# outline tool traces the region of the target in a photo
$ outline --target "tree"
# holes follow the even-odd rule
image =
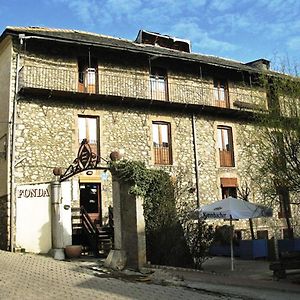
[[[264,190],[268,193],[270,197],[278,201],[282,211],[282,215],[285,217],[290,239],[294,237],[290,220],[291,215],[290,208],[290,204],[300,205],[300,201],[294,196],[300,193],[300,81],[299,77],[294,76],[289,76],[277,73],[268,73],[261,76],[262,84],[267,89],[269,109],[268,112],[257,115],[256,120],[259,127],[259,141],[261,150],[258,155],[261,163],[258,169],[258,179],[264,177],[269,179],[269,184],[264,184]]]
[[[246,182],[245,182],[238,188],[237,193],[238,191],[238,196],[245,201],[249,202],[249,197],[251,190],[249,184]],[[251,237],[253,241],[255,238],[253,226],[253,223],[252,219],[249,219],[249,222]]]
[[[200,218],[196,221],[187,220],[185,224],[186,229],[185,234],[194,263],[195,268],[202,269],[202,264],[211,257],[209,251],[214,239],[214,233],[213,226],[206,223],[205,219]]]

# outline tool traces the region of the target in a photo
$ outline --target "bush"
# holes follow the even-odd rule
[[[211,257],[209,250],[214,238],[214,231],[212,226],[207,224],[203,218],[198,220],[187,224],[186,236],[194,264],[194,268],[201,269],[204,262]]]

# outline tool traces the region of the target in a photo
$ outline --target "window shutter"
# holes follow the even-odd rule
[[[237,178],[220,178],[221,183],[221,187],[238,187],[237,180]]]

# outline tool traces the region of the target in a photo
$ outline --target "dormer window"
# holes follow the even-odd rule
[[[229,101],[228,84],[226,80],[224,79],[214,79],[214,84],[213,93],[214,97],[215,105],[219,107],[229,108]]]

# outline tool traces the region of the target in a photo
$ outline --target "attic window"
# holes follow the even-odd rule
[[[190,53],[191,52],[190,45],[190,41],[186,40],[159,34],[160,33],[155,33],[142,30],[140,30],[138,35],[136,39],[136,42],[142,44],[148,44],[162,47]]]

